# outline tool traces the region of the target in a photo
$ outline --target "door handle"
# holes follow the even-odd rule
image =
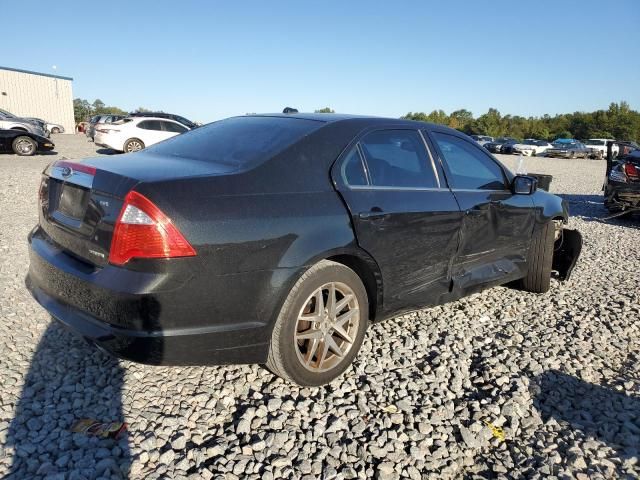
[[[380,218],[384,216],[384,214],[383,210],[379,207],[372,207],[370,211],[368,212],[360,212],[358,215],[360,219],[371,219]]]
[[[475,208],[471,208],[473,209],[468,209],[465,211],[465,215],[470,216],[479,216],[484,215],[486,211],[481,209]]]

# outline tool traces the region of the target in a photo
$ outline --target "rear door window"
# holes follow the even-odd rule
[[[456,189],[506,190],[506,184],[503,170],[492,158],[470,142],[456,136],[433,131],[433,136],[448,168],[448,176],[450,185]]]
[[[189,130],[185,127],[177,123],[165,121],[161,122],[161,123],[165,131],[175,133],[183,133]]]
[[[139,128],[147,130],[152,130],[159,131],[163,130],[162,127],[161,122],[158,120],[147,120],[140,122],[138,125]]]
[[[413,130],[381,130],[369,133],[360,142],[364,154],[372,185],[381,187],[416,188],[437,188],[438,184],[423,141],[418,132]]]

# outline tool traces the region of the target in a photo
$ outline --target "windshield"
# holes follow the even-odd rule
[[[324,125],[324,122],[296,118],[247,116],[229,118],[200,127],[146,149],[148,152],[240,167],[262,160],[267,160],[310,133]]]
[[[606,144],[607,143],[603,140],[586,140],[585,143],[586,145],[601,146],[605,146]]]
[[[574,142],[563,142],[557,141],[553,143],[553,146],[557,148],[574,148],[578,145]]]

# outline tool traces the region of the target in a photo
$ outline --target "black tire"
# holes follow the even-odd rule
[[[528,268],[527,275],[521,280],[521,285],[524,290],[535,293],[544,293],[549,291],[554,249],[555,226],[552,222],[548,222],[537,231],[533,236],[527,258]]]
[[[12,145],[13,152],[17,155],[22,156],[31,156],[35,154],[37,150],[37,142],[31,138],[27,136],[18,136],[13,140]]]
[[[139,151],[145,148],[144,142],[141,140],[137,138],[132,138],[127,140],[124,144],[124,152],[127,153],[132,153],[138,151]],[[139,144],[139,149],[138,147]]]
[[[569,156],[570,159],[574,159],[575,157],[575,152],[572,151]]]
[[[57,127],[53,127],[51,131],[52,134],[56,134],[60,133],[60,129]]]
[[[356,273],[344,265],[324,259],[312,267],[295,283],[283,305],[273,328],[270,349],[266,366],[270,371],[284,379],[302,386],[317,386],[329,383],[344,372],[351,364],[362,344],[369,322],[369,310],[367,293],[362,281]],[[351,310],[355,310],[346,327],[353,341],[349,342],[340,338],[338,348],[349,348],[341,359],[330,350],[325,349],[337,363],[332,367],[324,371],[311,371],[314,357],[318,366],[322,367],[322,360],[314,353],[324,349],[325,341],[319,340],[313,344],[316,348],[310,353],[308,349],[311,341],[298,340],[296,335],[313,329],[310,321],[308,330],[299,331],[299,316],[313,314],[305,313],[306,306],[314,301],[316,291],[324,292],[323,288],[332,283],[342,288],[350,289],[356,302],[356,308],[346,305],[336,316],[340,317]],[[304,361],[303,355],[309,355],[309,362]],[[337,335],[333,330],[329,329],[330,335]],[[314,321],[313,326],[317,327]]]

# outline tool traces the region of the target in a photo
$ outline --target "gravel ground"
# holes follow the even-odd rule
[[[0,477],[64,479],[99,478],[306,478],[430,478],[475,477],[637,478],[640,474],[640,312],[638,219],[605,222],[600,192],[604,163],[590,160],[527,159],[527,170],[555,175],[551,189],[571,201],[571,226],[584,234],[584,252],[570,282],[553,282],[549,294],[537,295],[500,287],[442,306],[399,317],[371,327],[353,368],[326,388],[301,388],[289,385],[258,366],[167,368],[151,367],[113,360],[54,324],[23,287],[28,265],[26,235],[36,222],[36,193],[41,170],[50,160],[95,155],[95,147],[80,136],[56,136],[60,154],[29,158],[0,155],[0,379]],[[129,432],[118,440],[105,440],[69,432],[70,425],[79,418],[129,422]],[[513,167],[514,156],[504,160]]]

